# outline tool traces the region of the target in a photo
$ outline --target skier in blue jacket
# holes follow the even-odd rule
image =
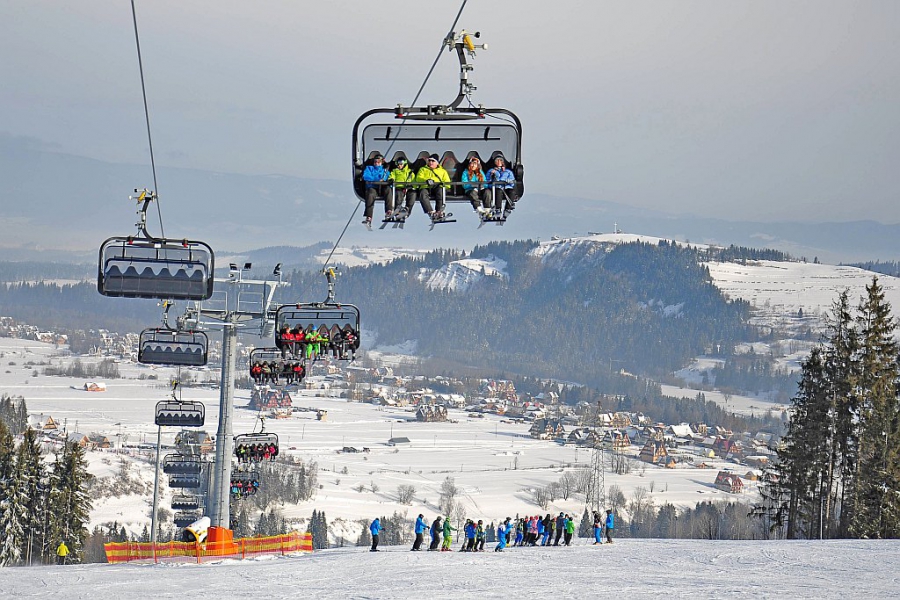
[[[605,521],[607,543],[612,543],[612,533],[614,529],[614,516],[612,510],[607,510],[606,523]]]
[[[511,518],[507,517],[505,521],[498,526],[497,530],[498,544],[495,548],[495,552],[502,552],[507,544],[507,537],[512,530]]]
[[[387,182],[391,172],[384,167],[384,157],[380,154],[376,154],[373,158],[373,164],[367,165],[363,171],[362,178],[366,182],[366,190],[365,209],[364,213],[365,219],[362,223],[368,226],[371,225],[375,202],[378,197],[384,197],[386,204],[386,213],[390,213],[390,211],[393,207],[389,205],[391,197],[388,186],[378,186],[375,182]]]
[[[424,532],[429,528],[424,519],[424,515],[419,514],[414,527],[415,537],[415,541],[412,548],[412,551],[420,551],[423,540]]]
[[[512,171],[506,167],[506,162],[503,156],[498,154],[494,159],[494,167],[489,170],[486,175],[489,184],[488,196],[493,195],[493,205],[495,213],[500,213],[502,209],[504,219],[513,210],[518,199],[515,177]],[[505,208],[503,208],[503,200],[506,200]]]
[[[379,534],[382,529],[379,518],[375,518],[370,527],[370,531],[372,539],[372,546],[370,551],[374,552],[378,551],[377,547],[379,543]]]

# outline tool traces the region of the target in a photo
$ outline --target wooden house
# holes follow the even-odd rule
[[[639,456],[640,460],[650,463],[656,464],[668,457],[668,453],[666,449],[665,444],[662,440],[656,439],[652,439],[647,441],[641,450]]]
[[[529,432],[530,436],[536,439],[555,439],[565,434],[565,429],[559,419],[545,418],[537,418],[534,422]]]
[[[717,489],[730,493],[739,493],[743,492],[743,482],[738,475],[725,471],[719,471],[716,477],[714,485]]]

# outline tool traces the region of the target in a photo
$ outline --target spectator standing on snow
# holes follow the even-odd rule
[[[375,518],[370,527],[370,531],[372,539],[372,546],[370,550],[372,552],[378,551],[377,547],[379,543],[379,535],[382,528],[379,518]]]

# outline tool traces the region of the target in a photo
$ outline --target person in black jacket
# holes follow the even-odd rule
[[[559,546],[560,541],[563,535],[565,527],[565,515],[561,512],[556,520],[556,534],[555,539],[554,546]]]
[[[430,529],[431,539],[431,543],[428,550],[430,551],[434,551],[438,550],[442,540],[443,525],[441,516],[438,516],[433,522]]]

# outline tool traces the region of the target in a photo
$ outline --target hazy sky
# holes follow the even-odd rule
[[[512,109],[522,120],[527,190],[607,200],[645,208],[742,220],[873,220],[900,223],[900,4],[897,0],[599,1],[469,0],[459,26],[481,32],[490,49],[479,54],[473,76],[476,102]],[[350,175],[350,129],[358,116],[367,109],[411,102],[459,8],[459,2],[255,0],[137,0],[138,21],[158,164],[244,173],[272,173],[343,180]],[[0,0],[0,132],[31,138],[59,151],[139,165],[149,161],[130,3],[126,0]],[[458,67],[454,55],[446,51],[421,101],[444,104],[456,96]]]

